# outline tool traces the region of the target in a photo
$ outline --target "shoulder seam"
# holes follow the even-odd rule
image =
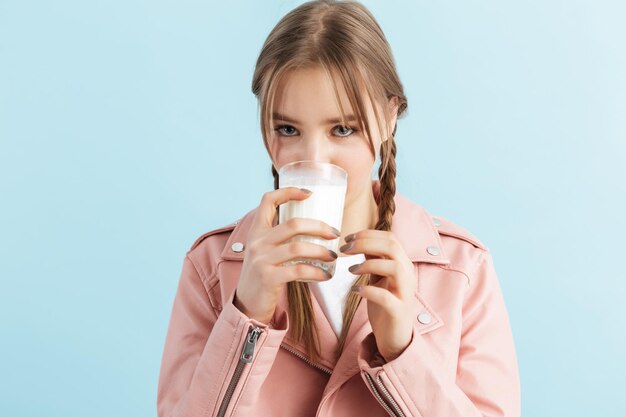
[[[193,267],[200,282],[211,305],[214,314],[216,319],[219,314],[219,309],[215,305],[214,301],[211,296],[210,292],[210,288],[206,288],[210,280],[203,279],[204,273],[201,273],[198,267],[190,256],[187,253],[185,256],[189,261]]]
[[[487,251],[481,251],[478,256],[472,270],[472,275],[470,278],[470,280],[473,284],[475,280],[476,272],[478,269],[480,265],[485,259]]]
[[[187,252],[187,254],[197,247],[203,240],[212,235],[229,231],[232,231],[236,226],[235,222],[226,226],[215,229],[214,229],[203,234],[196,239]]]
[[[438,264],[437,266],[442,269],[443,269],[460,273],[460,274],[464,275],[467,282],[468,288],[471,284],[471,279],[468,272],[463,268],[452,264],[447,265],[445,264]]]
[[[459,265],[453,264],[441,264],[437,266],[444,269],[457,272],[465,276],[468,285],[468,289],[473,285],[475,281],[474,276],[474,272],[477,268],[479,264],[483,261],[489,252],[489,250],[478,247],[476,248],[479,252],[475,263],[471,267],[465,268]]]
[[[195,271],[198,278],[203,285],[202,286],[205,290],[206,293],[207,291],[207,295],[208,297],[208,292],[204,284],[204,280],[202,279],[202,275],[203,275],[199,270],[197,266],[193,260],[189,255],[190,254],[186,254],[185,257],[186,258],[187,258],[193,267]]]
[[[435,228],[439,234],[449,236],[466,241],[476,247],[484,250],[489,251],[489,248],[468,230],[461,226],[441,216],[432,216]]]
[[[487,251],[489,251],[489,248],[482,243],[481,241],[476,238],[470,237],[469,236],[456,233],[448,231],[440,230],[438,229],[439,233],[443,235],[454,237],[465,241],[480,249]]]

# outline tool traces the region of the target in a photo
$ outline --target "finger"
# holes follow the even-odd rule
[[[343,253],[350,254],[362,253],[379,257],[385,259],[399,259],[401,253],[399,244],[396,240],[388,238],[364,238],[358,237],[338,249]]]
[[[396,275],[397,271],[397,264],[395,260],[385,259],[370,259],[358,264],[356,264],[349,267],[349,271],[356,274],[362,274],[369,273],[386,276]]]
[[[400,301],[389,291],[383,288],[378,287],[370,285],[366,285],[364,286],[360,286],[360,290],[358,292],[360,296],[368,300],[368,302],[372,302],[382,307],[390,312],[398,311],[402,307]]]
[[[314,243],[302,241],[294,241],[276,246],[265,256],[263,261],[270,264],[277,265],[295,258],[308,258],[331,262],[337,259],[337,254],[333,252],[321,245]]]
[[[318,267],[305,263],[297,263],[299,264],[284,266],[278,266],[274,268],[275,272],[274,274],[277,284],[282,284],[287,282],[299,280],[316,281],[327,281],[332,277],[330,273]]]
[[[346,242],[350,242],[356,238],[367,238],[388,239],[395,239],[395,235],[392,232],[373,229],[364,229],[346,236]]]
[[[355,274],[372,274],[372,280],[369,282],[373,284],[379,282],[378,276],[388,278],[389,289],[394,291],[402,293],[403,289],[408,287],[405,282],[402,282],[401,269],[398,261],[387,259],[369,259],[360,264],[354,265],[349,268],[349,271]]]
[[[300,217],[293,217],[285,222],[274,227],[274,229],[263,238],[263,244],[276,245],[284,243],[295,236],[300,235],[306,235],[317,236],[324,239],[330,240],[339,239],[340,231],[332,227],[328,224],[320,220]]]
[[[273,191],[264,193],[257,210],[258,210],[252,227],[268,229],[273,226],[274,217],[276,216],[276,209],[279,205],[287,202],[291,200],[303,200],[312,195],[297,187],[285,187]]]

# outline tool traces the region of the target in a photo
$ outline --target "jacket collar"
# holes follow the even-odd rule
[[[394,199],[396,209],[392,218],[392,224],[391,231],[402,245],[407,255],[412,262],[424,262],[438,264],[449,264],[450,261],[445,252],[438,232],[429,213],[422,207],[396,192]],[[254,208],[238,221],[227,242],[221,254],[222,258],[228,260],[243,261],[248,233],[258,209]],[[379,196],[380,188],[380,180],[372,179],[372,190],[377,201]]]

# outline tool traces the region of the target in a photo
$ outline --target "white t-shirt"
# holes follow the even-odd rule
[[[309,287],[310,291],[316,298],[338,338],[341,333],[343,321],[343,313],[345,302],[355,279],[359,274],[352,274],[348,269],[350,266],[364,262],[366,259],[364,254],[359,254],[337,257],[334,276],[329,280],[320,282],[310,282]]]

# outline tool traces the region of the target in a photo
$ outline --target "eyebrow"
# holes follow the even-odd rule
[[[275,119],[296,124],[300,124],[302,123],[285,115],[279,114],[281,113],[274,112],[272,115],[273,119]],[[342,120],[338,118],[332,118],[324,121],[325,123],[329,124],[338,123],[342,122]],[[345,121],[355,121],[356,117],[354,115],[350,114],[351,115],[346,115],[346,117]]]

